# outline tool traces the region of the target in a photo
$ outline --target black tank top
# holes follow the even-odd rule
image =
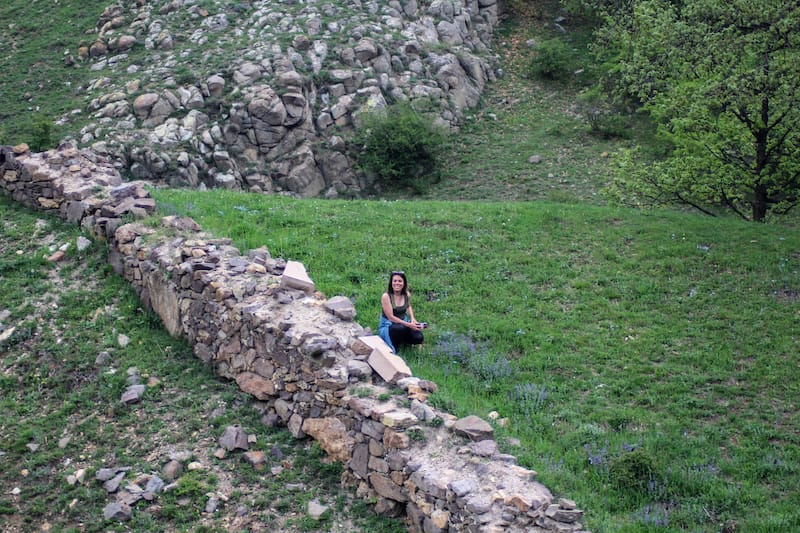
[[[395,303],[394,296],[393,294],[389,294],[391,304],[394,316],[400,318],[406,315],[407,310],[408,306],[408,298],[407,295],[404,299],[404,304],[401,306],[397,306]]]

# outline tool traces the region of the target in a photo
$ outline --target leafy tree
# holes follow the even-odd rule
[[[763,221],[769,213],[784,214],[800,202],[800,91],[800,2],[777,0],[635,0],[621,3],[605,2],[605,21],[597,34],[596,49],[609,68],[605,82],[617,97],[624,97],[642,106],[658,124],[660,134],[675,146],[668,158],[646,168],[632,152],[624,154],[609,193],[621,200],[643,204],[682,202],[712,215],[721,206],[748,220]]]

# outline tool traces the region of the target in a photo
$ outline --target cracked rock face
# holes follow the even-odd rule
[[[99,18],[93,45],[80,50],[72,68],[90,68],[99,77],[82,89],[90,96],[88,107],[94,122],[81,130],[76,141],[112,158],[118,167],[128,169],[134,178],[188,187],[222,187],[303,197],[369,194],[372,182],[356,169],[342,142],[353,132],[360,113],[386,106],[387,102],[424,100],[437,112],[436,124],[455,129],[464,110],[475,105],[487,82],[493,80],[495,59],[488,48],[493,28],[499,19],[496,0],[438,0],[422,5],[413,0],[383,2],[354,0],[338,3],[253,1],[248,3],[217,2],[205,9],[187,0],[156,0],[148,2],[126,2],[110,5]]]

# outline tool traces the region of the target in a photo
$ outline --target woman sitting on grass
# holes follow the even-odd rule
[[[410,300],[410,293],[404,271],[392,271],[387,290],[381,297],[382,312],[379,325],[379,335],[395,353],[401,345],[409,345],[420,344],[425,340],[421,331],[426,325],[416,321]]]

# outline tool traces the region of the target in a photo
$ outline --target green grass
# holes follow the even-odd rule
[[[580,85],[529,80],[520,74],[531,53],[523,43],[542,29],[505,24],[496,35],[507,76],[495,83],[455,136],[442,181],[421,197],[396,201],[306,201],[223,192],[154,191],[163,214],[189,214],[214,234],[234,238],[241,250],[266,245],[274,256],[303,261],[322,292],[353,298],[361,325],[375,327],[388,271],[399,268],[409,272],[417,317],[431,323],[424,348],[404,353],[415,373],[441,385],[430,402],[459,415],[498,412],[510,425],[497,428],[498,440],[558,495],[577,500],[592,531],[718,531],[725,527],[762,532],[800,530],[800,404],[800,275],[800,238],[795,227],[755,224],[662,211],[640,212],[605,207],[599,195],[612,153],[630,141],[591,137],[578,105]],[[76,238],[77,230],[53,221],[38,230],[35,216],[1,198],[0,283],[0,310],[9,309],[15,332],[0,347],[0,486],[23,490],[18,498],[5,489],[0,497],[0,521],[32,531],[46,519],[58,531],[86,522],[96,532],[115,528],[97,519],[108,499],[97,484],[68,487],[63,477],[79,465],[93,470],[111,461],[157,472],[161,464],[146,458],[164,445],[184,447],[215,440],[226,424],[239,422],[258,434],[260,446],[280,446],[300,470],[281,474],[277,483],[236,461],[216,461],[214,474],[195,475],[198,486],[213,489],[226,474],[239,483],[226,511],[246,505],[265,528],[287,527],[282,517],[322,492],[333,506],[332,522],[353,515],[362,531],[397,531],[398,523],[373,517],[360,501],[343,508],[340,494],[327,494],[337,472],[320,462],[317,449],[294,445],[285,433],[261,429],[252,401],[194,359],[188,346],[167,336],[154,316],[141,310],[133,293],[106,267],[100,244],[55,266],[43,259],[52,252],[41,240],[52,233],[55,243]],[[11,52],[0,59],[6,77],[1,82],[0,143],[28,141],[37,119],[59,117],[84,100],[75,89],[96,73],[61,67],[63,49],[76,49],[76,36],[93,27],[106,2],[58,3],[8,1],[0,5],[0,16],[13,21],[6,36]],[[131,530],[215,530],[222,521],[199,524],[196,497],[185,504],[165,500],[165,514],[137,512]],[[129,366],[162,380],[138,407],[124,408],[118,402]],[[93,363],[98,352],[110,351],[115,372]],[[570,46],[583,51],[586,37],[570,27]],[[300,496],[285,487],[296,479],[310,487]],[[315,525],[299,515],[291,525],[299,532]],[[35,35],[37,15],[55,33]],[[121,331],[133,339],[125,349],[115,343]],[[73,438],[66,449],[53,446],[65,433]],[[211,422],[208,414],[221,404],[227,410]],[[39,10],[33,17],[15,17],[21,8]],[[83,283],[88,275],[101,283],[96,288]]]
[[[13,327],[13,332],[0,343],[0,458],[0,529],[7,531],[39,531],[47,523],[53,531],[198,531],[225,531],[240,507],[247,512],[246,526],[262,530],[273,526],[283,531],[342,531],[341,524],[349,524],[347,531],[375,531],[373,524],[386,531],[402,531],[400,522],[376,517],[362,505],[352,512],[350,498],[337,481],[342,466],[324,462],[319,447],[294,440],[287,431],[268,428],[261,421],[257,401],[215,376],[212,368],[195,358],[189,345],[166,334],[157,316],[143,310],[133,290],[107,266],[105,246],[97,243],[79,254],[74,245],[80,230],[55,219],[39,218],[2,195],[0,199],[0,287],[0,312],[9,311],[0,328],[0,334]],[[158,474],[174,450],[189,450],[207,468],[185,472],[174,491],[160,495],[152,505],[139,501],[125,526],[101,519],[104,506],[113,500],[93,477],[98,468],[114,466],[132,467],[125,485],[141,474]],[[264,471],[256,471],[234,453],[221,461],[213,457],[218,437],[230,424],[239,424],[258,439],[251,449],[264,450],[271,459]],[[148,386],[142,402],[128,407],[119,401],[132,368]],[[257,503],[263,494],[284,492],[289,485],[297,487],[279,504],[301,527],[289,523],[273,502]],[[332,508],[319,523],[306,518],[305,504],[314,497]],[[228,497],[213,516],[203,512],[208,496],[214,490]],[[56,246],[72,243],[63,262],[53,263],[46,260]],[[80,469],[86,469],[86,482],[69,485],[66,478]],[[131,339],[125,347],[117,343],[120,333]],[[282,451],[281,461],[269,454],[274,446]],[[271,466],[283,464],[281,475],[272,475]],[[95,362],[105,352],[106,362]]]
[[[376,328],[380,297],[391,269],[403,269],[409,274],[417,317],[432,324],[424,349],[405,353],[415,374],[436,381],[442,388],[432,401],[461,415],[497,412],[511,420],[507,429],[497,428],[503,442],[514,436],[523,444],[507,448],[559,495],[574,498],[587,512],[588,527],[600,531],[642,531],[668,519],[669,527],[712,532],[732,520],[745,530],[766,531],[799,526],[800,442],[799,309],[800,238],[794,228],[751,224],[733,220],[659,211],[648,212],[542,202],[348,201],[296,200],[236,193],[159,190],[154,192],[164,213],[188,214],[213,233],[232,237],[241,250],[266,245],[273,255],[303,261],[317,285],[327,296],[344,295],[354,300],[360,324]]]
[[[3,105],[0,109],[0,144],[32,143],[36,122],[45,121],[51,124],[60,116],[85,105],[80,90],[81,85],[97,75],[87,69],[64,66],[65,50],[77,58],[77,50],[85,33],[95,27],[101,13],[108,4],[105,0],[87,0],[79,2],[44,0],[4,0],[0,5],[0,19],[4,21],[3,43],[5,51],[0,57],[0,68],[5,74],[0,81],[0,93]],[[56,140],[68,129],[56,126],[52,137]]]

